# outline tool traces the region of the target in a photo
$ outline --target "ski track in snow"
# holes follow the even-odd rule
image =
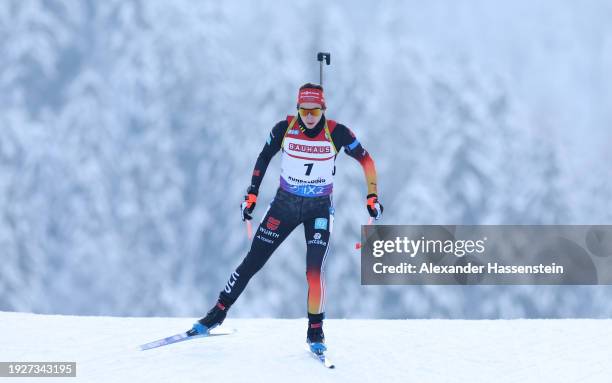
[[[330,359],[336,364],[336,370],[325,369],[304,350],[306,319],[227,319],[224,326],[238,329],[237,334],[193,340],[146,351],[139,351],[139,345],[189,329],[195,318],[143,318],[87,317],[0,312],[0,361],[77,361],[77,378],[52,378],[52,382],[288,382],[488,382],[609,382],[612,378],[612,364],[609,359],[612,336],[612,321],[608,320],[376,320],[326,320],[325,327]],[[41,382],[40,378],[18,378],[15,382]],[[0,377],[0,381],[14,380]]]

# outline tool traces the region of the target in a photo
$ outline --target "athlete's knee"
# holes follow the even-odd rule
[[[241,277],[243,276],[249,278],[259,271],[265,263],[265,257],[259,256],[257,253],[250,251],[238,267],[237,270]]]

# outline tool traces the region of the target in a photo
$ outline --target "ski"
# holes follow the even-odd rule
[[[307,342],[306,347],[307,351],[316,359],[322,363],[324,367],[331,369],[334,369],[335,367],[334,363],[326,356],[326,351],[316,350],[311,349],[310,345]]]
[[[202,334],[189,335],[188,332],[184,332],[168,337],[144,344],[140,346],[141,351],[147,350],[160,347],[193,339],[215,336],[230,335],[237,331],[233,329],[214,329],[208,333]]]

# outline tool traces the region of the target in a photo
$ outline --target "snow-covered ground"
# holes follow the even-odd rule
[[[612,378],[612,364],[609,359],[612,340],[612,320],[505,320],[483,321],[443,320],[326,320],[326,333],[330,356],[336,364],[336,370],[325,369],[304,350],[305,319],[280,320],[276,319],[227,319],[226,326],[238,329],[237,333],[227,336],[199,339],[146,351],[138,350],[140,344],[176,333],[190,326],[194,318],[133,318],[58,316],[0,312],[0,361],[77,361],[77,378],[64,378],[70,382],[286,382],[488,382],[609,382]]]

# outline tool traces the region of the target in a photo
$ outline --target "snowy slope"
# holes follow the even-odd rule
[[[305,320],[247,319],[228,319],[226,325],[240,331],[230,336],[200,339],[147,351],[138,351],[139,344],[175,333],[187,327],[193,322],[193,318],[133,318],[54,316],[1,312],[0,317],[0,361],[77,361],[77,377],[65,380],[75,382],[310,382],[495,382],[609,382],[612,377],[612,366],[609,362],[609,351],[612,338],[612,320],[502,320],[492,321],[430,320],[327,320],[326,331],[331,356],[336,364],[336,370],[324,369],[304,351]]]

